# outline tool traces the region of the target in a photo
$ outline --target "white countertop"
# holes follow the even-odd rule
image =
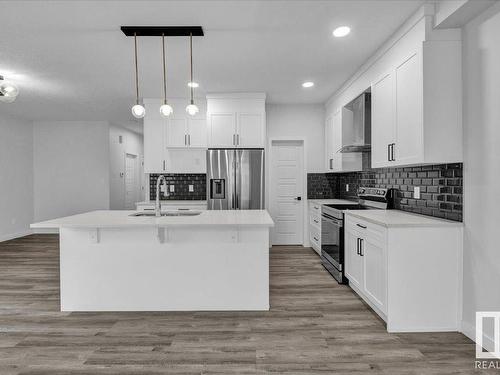
[[[371,209],[367,210],[343,210],[344,214],[347,215],[387,227],[425,227],[448,226],[463,226],[463,222],[458,222],[411,213],[406,212],[399,210],[394,210]]]
[[[354,201],[342,199],[309,199],[309,203],[310,202],[316,203],[321,205],[328,204],[340,204],[338,205],[347,204],[356,204],[357,202],[357,200]]]
[[[127,210],[99,210],[71,216],[64,217],[32,224],[30,228],[110,228],[143,227],[202,226],[224,226],[228,225],[245,226],[270,227],[274,226],[274,222],[266,210],[215,210],[201,211],[200,215],[194,216],[150,217],[134,217],[129,215],[138,212]]]

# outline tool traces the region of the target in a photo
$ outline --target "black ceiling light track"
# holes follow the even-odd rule
[[[165,37],[180,36],[204,36],[203,30],[201,26],[121,26],[122,32],[127,36],[160,36],[164,35]]]

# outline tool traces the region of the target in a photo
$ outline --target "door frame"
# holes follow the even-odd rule
[[[270,212],[271,191],[269,186],[271,182],[272,151],[272,146],[273,142],[302,142],[302,158],[303,166],[302,185],[303,195],[302,199],[303,203],[302,221],[303,223],[302,246],[306,247],[310,247],[308,232],[308,211],[307,188],[307,142],[305,138],[291,136],[285,137],[268,137],[266,153],[269,157],[266,157],[266,181],[269,181],[265,185],[266,204],[265,205],[266,209]],[[273,246],[272,241],[271,230],[270,233],[270,246]]]
[[[137,202],[141,199],[142,188],[143,182],[141,178],[142,170],[141,166],[142,162],[139,154],[131,152],[124,151],[123,156],[124,154],[123,163],[123,195],[124,199],[123,200],[124,208],[125,210],[126,202],[127,187],[126,180],[127,174],[126,167],[127,157],[130,156],[134,157],[135,171],[136,195],[134,200]]]

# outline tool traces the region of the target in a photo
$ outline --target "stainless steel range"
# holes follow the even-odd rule
[[[353,204],[331,204],[322,206],[321,241],[321,254],[322,264],[339,283],[347,284],[348,282],[344,275],[344,217],[343,210],[387,209],[393,208],[393,189],[361,187],[358,190],[358,202],[353,202]]]

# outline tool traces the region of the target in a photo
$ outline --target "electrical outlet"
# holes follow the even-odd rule
[[[194,192],[194,185],[190,185],[188,186],[189,192]]]
[[[345,188],[347,193],[349,190],[349,184],[348,185],[347,183]]]
[[[166,187],[163,183],[160,187],[160,192],[165,193],[166,193]]]
[[[172,194],[175,190],[175,186],[173,185],[169,185],[170,189],[170,191]]]
[[[420,187],[415,186],[414,189],[414,199],[420,199]]]

